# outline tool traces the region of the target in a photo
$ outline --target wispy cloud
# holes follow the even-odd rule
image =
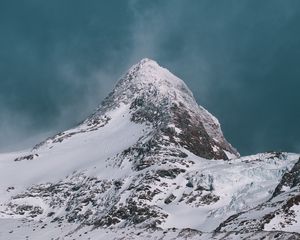
[[[294,112],[299,106],[298,102],[299,77],[298,56],[300,33],[298,24],[300,17],[298,1],[285,2],[281,1],[235,1],[217,2],[192,0],[188,2],[178,0],[166,1],[150,1],[131,0],[127,1],[112,1],[106,4],[95,1],[83,4],[75,1],[72,10],[68,6],[50,2],[45,5],[35,5],[40,11],[32,11],[32,1],[16,9],[12,4],[0,7],[1,25],[0,86],[0,151],[10,145],[25,142],[31,136],[39,140],[39,136],[71,127],[92,112],[113,87],[119,77],[133,64],[145,57],[153,58],[183,79],[192,90],[198,102],[218,117],[223,126],[225,134],[241,152],[248,153],[254,148],[260,151],[279,148],[282,144],[281,138],[287,139],[282,150],[293,150],[299,123],[300,116]],[[48,11],[49,7],[58,11]],[[279,133],[273,129],[282,129]]]

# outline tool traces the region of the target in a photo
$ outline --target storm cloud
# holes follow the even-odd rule
[[[191,0],[145,1],[141,0],[117,1],[81,1],[77,0],[49,1],[27,0],[29,1],[0,1],[0,150],[5,151],[27,147],[49,135],[74,126],[92,112],[113,87],[120,76],[133,64],[144,57],[152,58],[183,79],[193,91],[198,103],[204,106],[220,120],[225,136],[242,154],[271,150],[300,151],[299,137],[300,107],[299,95],[300,85],[300,5],[299,1],[263,1],[253,0],[245,1],[231,0],[227,1]]]

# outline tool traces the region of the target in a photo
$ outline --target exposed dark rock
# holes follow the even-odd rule
[[[174,179],[175,178],[180,174],[185,172],[187,170],[176,168],[172,168],[174,169],[165,169],[157,170],[156,173],[159,177],[166,178]]]
[[[15,189],[15,188],[11,186],[7,188],[6,191],[9,192]]]
[[[14,161],[19,161],[28,160],[32,160],[40,155],[36,154],[30,154],[28,155],[22,156],[14,159]]]
[[[295,186],[300,186],[300,158],[298,161],[289,172],[285,173],[282,178],[280,182],[277,186],[273,193],[272,198],[276,197],[278,195],[283,192],[282,190],[284,186],[290,188],[297,187]]]
[[[194,187],[193,183],[189,181],[188,182],[186,185],[187,187],[192,188]]]
[[[105,216],[98,220],[94,223],[95,227],[108,227],[116,224],[122,221],[126,221],[126,225],[137,225],[142,223],[147,222],[149,227],[156,227],[156,224],[161,222],[166,216],[158,211],[153,207],[144,205],[144,206],[134,201],[130,201],[124,206],[111,208],[109,212]]]
[[[169,204],[174,200],[176,199],[176,196],[175,196],[172,194],[168,196],[164,201],[165,204]]]

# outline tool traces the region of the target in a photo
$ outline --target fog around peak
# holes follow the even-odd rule
[[[198,103],[218,117],[226,137],[242,154],[271,150],[300,151],[299,128],[300,113],[299,108],[300,71],[298,66],[300,53],[300,7],[298,1],[223,1],[201,1],[191,0],[188,4],[183,1],[115,1],[100,2],[92,0],[87,3],[80,1],[57,1],[41,2],[30,0],[25,2],[1,1],[0,6],[0,24],[1,28],[0,49],[0,151],[7,151],[28,147],[48,136],[77,124],[93,111],[113,88],[120,77],[134,64],[144,58],[153,59],[184,80],[192,91]]]

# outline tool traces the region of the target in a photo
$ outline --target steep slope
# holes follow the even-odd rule
[[[206,110],[197,104],[184,82],[152,60],[144,59],[131,68],[120,80],[114,89],[94,113],[77,127],[58,134],[37,145],[30,151],[0,155],[0,239],[23,239],[26,235],[32,239],[76,239],[122,238],[182,238],[229,238],[233,231],[248,238],[248,232],[230,226],[233,216],[239,216],[267,203],[271,199],[283,196],[288,202],[288,197],[281,192],[298,183],[297,175],[293,181],[289,176],[296,171],[295,165],[299,158],[298,154],[284,153],[267,153],[239,158],[239,154],[224,138],[218,121]],[[263,227],[254,229],[256,236],[276,236],[274,232],[267,233]],[[291,233],[282,233],[282,239],[297,236]],[[295,189],[295,194],[299,194],[299,189]]]
[[[233,231],[241,233],[245,233],[261,231],[277,231],[300,232],[300,161],[300,157],[291,170],[284,174],[272,195],[272,197],[263,203],[248,211],[242,212],[232,216],[219,226],[218,231]]]

